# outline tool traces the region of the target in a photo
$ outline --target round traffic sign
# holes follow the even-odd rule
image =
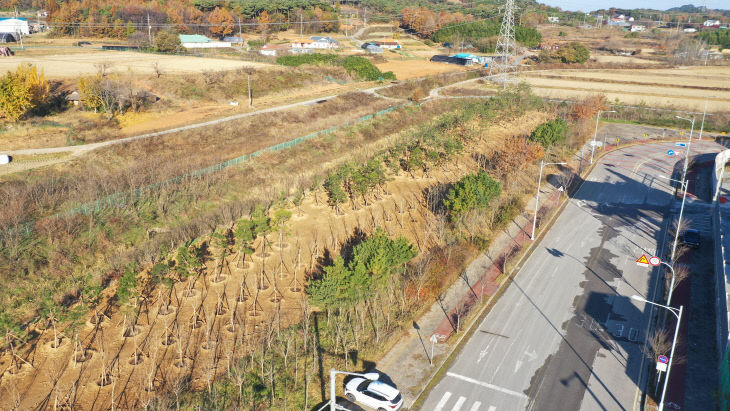
[[[655,256],[649,258],[649,263],[653,266],[658,266],[661,262],[660,258]]]
[[[667,151],[667,155],[669,156],[673,156],[675,153],[674,151],[670,149],[670,150]]]
[[[661,356],[658,356],[658,362],[666,364],[667,362],[668,364],[668,357],[663,355],[659,355]]]

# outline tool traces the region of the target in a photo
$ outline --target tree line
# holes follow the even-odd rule
[[[343,57],[333,54],[328,54],[313,53],[309,54],[281,56],[276,59],[277,63],[287,66],[296,67],[306,64],[326,64],[343,67],[349,74],[366,81],[385,80],[395,80],[396,78],[392,71],[382,72],[367,58],[358,56],[351,56]]]
[[[699,33],[699,37],[703,40],[708,44],[713,45],[719,45],[720,51],[726,48],[730,48],[730,29],[720,29],[716,30],[704,30]]]
[[[45,0],[45,9],[49,13],[48,20],[56,35],[126,38],[138,43],[149,45],[147,26],[151,26],[154,34],[162,28],[185,34],[207,34],[218,37],[231,35],[240,31],[247,32],[257,31],[266,33],[287,30],[291,25],[301,21],[301,30],[307,32],[334,32],[338,30],[338,10],[326,2],[319,0],[284,0],[273,2],[255,0],[249,1],[223,2],[202,0],[192,2],[185,0],[168,0],[156,3],[144,2],[140,0],[125,1],[111,0],[70,0],[62,2],[55,0]]]

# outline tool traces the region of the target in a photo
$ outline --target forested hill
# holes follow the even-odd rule
[[[405,8],[427,8],[435,11],[439,11],[443,10],[452,13],[459,12],[473,15],[479,18],[493,17],[499,13],[499,8],[504,6],[504,0],[479,0],[473,1],[465,0],[458,2],[447,0],[343,0],[341,4],[347,4],[366,8],[372,12],[394,15],[399,14]],[[532,9],[549,8],[533,0],[516,0],[516,5],[521,10]]]

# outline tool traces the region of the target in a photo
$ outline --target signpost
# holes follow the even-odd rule
[[[657,363],[656,367],[657,371],[662,372],[666,372],[668,365],[668,357],[667,357],[663,355],[659,355],[657,359]]]
[[[430,361],[430,365],[433,365],[434,349],[434,345],[437,341],[437,339],[436,334],[432,334],[430,338],[431,346],[431,355],[429,359]]]
[[[649,261],[645,254],[640,257],[640,258],[636,260],[636,264],[639,266],[645,267],[649,267]]]
[[[660,258],[654,256],[654,257],[649,258],[649,262],[651,265],[656,267],[657,266],[661,264],[661,262]]]
[[[667,155],[670,156],[674,156],[675,154],[674,150],[671,150],[671,149],[667,151]]]

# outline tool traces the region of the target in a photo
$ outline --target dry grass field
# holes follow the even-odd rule
[[[421,77],[444,73],[470,70],[466,67],[451,64],[435,63],[418,59],[403,59],[399,60],[393,59],[383,63],[377,63],[376,66],[382,71],[392,71],[400,81],[416,77]]]
[[[633,104],[645,103],[650,106],[671,106],[697,110],[703,110],[706,96],[716,96],[709,101],[708,111],[727,111],[730,106],[730,67],[724,66],[699,67],[682,67],[667,69],[606,69],[586,71],[572,70],[551,70],[522,73],[522,78],[532,86],[536,94],[547,97],[572,99],[594,94],[605,94],[609,101],[617,99],[624,103]]]
[[[192,73],[199,73],[212,70],[231,70],[245,67],[260,68],[268,67],[268,64],[224,59],[207,58],[190,56],[179,56],[152,54],[127,51],[105,51],[74,48],[69,52],[57,50],[50,51],[46,54],[33,53],[27,56],[20,54],[10,58],[0,59],[0,73],[15,70],[17,66],[26,63],[30,63],[42,69],[49,78],[70,78],[99,72],[99,64],[108,64],[108,72],[126,72],[131,70],[136,73],[149,75],[155,73],[154,66],[156,62],[162,72],[173,74]]]

